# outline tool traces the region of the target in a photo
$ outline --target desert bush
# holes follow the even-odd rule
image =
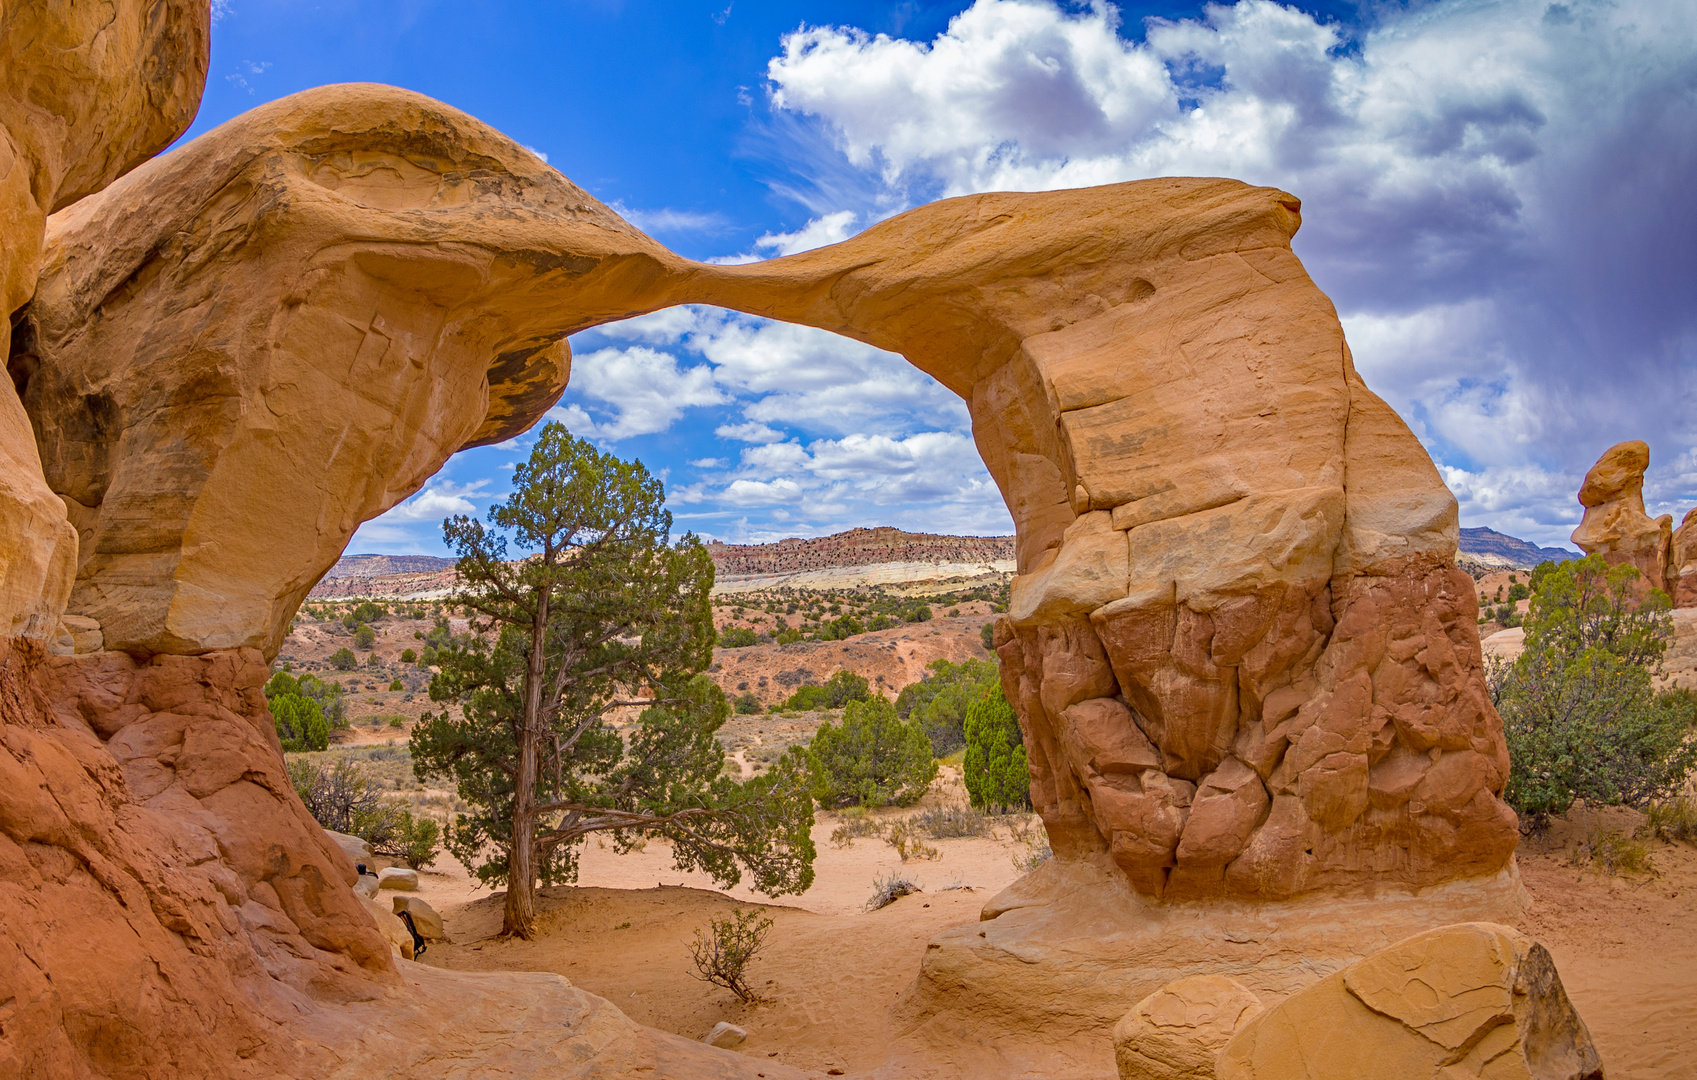
[[[401,859],[414,869],[430,865],[442,833],[439,824],[427,817],[416,816],[398,799],[385,799],[358,764],[344,757],[331,764],[296,757],[286,763],[290,780],[306,809],[324,828],[360,837],[370,843],[375,853]]]
[[[1599,555],[1577,561],[1542,565],[1535,574],[1524,653],[1511,665],[1494,665],[1486,682],[1503,721],[1510,757],[1510,772],[1504,797],[1521,816],[1523,829],[1536,832],[1580,798],[1592,804],[1643,806],[1675,796],[1697,764],[1697,743],[1688,738],[1692,712],[1690,699],[1674,693],[1657,693],[1652,683],[1673,632],[1666,596],[1657,589],[1641,599],[1634,567],[1609,567]]]
[[[370,601],[362,601],[342,617],[342,624],[351,631],[363,624],[367,624],[376,620],[387,614],[386,609]]]
[[[800,711],[842,708],[852,702],[866,701],[871,695],[868,681],[857,673],[844,669],[837,672],[822,686],[804,684],[781,704],[783,709]]]
[[[1678,841],[1697,845],[1697,804],[1688,798],[1678,798],[1650,804],[1645,809],[1646,819],[1643,831],[1648,836],[1671,842]]]
[[[980,632],[983,648],[987,651],[992,651],[994,648],[994,623],[986,623],[981,626]]]
[[[392,692],[402,691],[404,687],[402,680],[398,677],[392,679],[387,689]]]
[[[1033,838],[1025,841],[1025,851],[1016,851],[1011,857],[1014,867],[1022,873],[1029,873],[1053,857],[1053,852],[1047,839],[1038,840]]]
[[[312,750],[324,750],[328,744],[329,726],[318,703],[297,693],[281,693],[268,700],[277,735],[285,752],[298,752]]]
[[[331,666],[340,671],[352,671],[357,665],[357,659],[352,651],[345,647],[341,647],[328,658]]]
[[[840,848],[849,846],[854,839],[883,836],[884,826],[863,808],[856,806],[843,809],[838,815],[842,822],[833,831],[830,838],[833,846]]]
[[[922,830],[910,820],[902,820],[891,823],[884,834],[884,839],[897,851],[901,861],[906,862],[916,859],[923,860],[935,860],[941,857],[941,853],[935,848],[925,843]]]
[[[874,880],[874,892],[865,905],[866,911],[876,911],[894,902],[901,897],[914,894],[922,891],[917,884],[900,871],[894,869],[886,876]]]
[[[1002,810],[1029,807],[1029,777],[1026,754],[1016,715],[998,682],[968,708],[964,723],[966,751],[963,761],[963,779],[972,805],[981,809]]]
[[[731,626],[719,631],[717,643],[720,647],[729,648],[739,648],[752,646],[757,644],[758,638],[755,632],[750,628],[738,626]]]
[[[1575,846],[1569,861],[1576,866],[1589,866],[1611,875],[1626,873],[1655,873],[1648,844],[1614,829],[1595,827]]]
[[[353,638],[356,646],[363,650],[371,650],[376,638],[376,633],[370,626],[362,623],[354,632]]]
[[[919,812],[910,819],[913,825],[934,839],[964,838],[987,835],[991,831],[990,818],[978,810],[969,806],[933,807]]]
[[[898,716],[919,722],[931,742],[934,757],[945,757],[965,746],[964,722],[968,707],[999,682],[999,667],[993,662],[970,660],[955,665],[944,658],[932,662],[921,680],[904,688],[896,701]]]
[[[418,658],[418,654],[412,648],[405,648],[400,654],[399,658],[403,663],[412,664],[416,662]]]
[[[738,909],[730,917],[710,919],[707,927],[697,929],[690,948],[698,979],[730,990],[746,1003],[759,1000],[748,984],[748,966],[762,952],[773,925],[773,920],[760,914],[759,909]]]
[[[763,707],[758,697],[751,692],[744,692],[735,699],[735,712],[739,715],[755,715],[763,712]]]
[[[926,793],[938,770],[926,735],[918,725],[900,720],[890,702],[876,695],[868,700],[848,702],[840,726],[827,721],[818,728],[807,750],[812,794],[821,807],[897,805],[910,806]]]

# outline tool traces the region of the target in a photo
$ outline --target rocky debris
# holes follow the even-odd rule
[[[1014,559],[1015,537],[948,536],[907,532],[891,527],[853,529],[824,537],[787,539],[766,544],[736,545],[712,541],[706,547],[720,575],[746,575],[788,573],[843,567],[854,567],[887,563],[990,563]]]
[[[383,889],[414,891],[419,888],[419,877],[417,871],[409,868],[397,867],[389,867],[381,870],[378,875],[379,887]]]
[[[725,1021],[721,1021],[715,1024],[703,1041],[709,1045],[724,1048],[729,1048],[740,1044],[747,1039],[747,1030]]]
[[[392,898],[394,914],[398,916],[404,912],[412,917],[414,925],[421,936],[431,941],[446,940],[445,931],[441,917],[434,908],[421,898],[414,896],[397,896]]]
[[[1522,1077],[1531,1080],[1601,1080],[1604,1072],[1585,1025],[1571,1006],[1549,953],[1535,941],[1506,926],[1477,923],[1443,927],[1406,939],[1302,990],[1250,1020],[1219,1053],[1218,1080],[1352,1080],[1372,1076],[1414,1080],[1483,1076]]]
[[[1135,1005],[1114,1029],[1114,1047],[1120,1080],[1215,1080],[1215,1058],[1234,1035],[1263,1011],[1259,998],[1235,980],[1221,975],[1194,976],[1168,984]]]
[[[1675,608],[1697,607],[1697,507],[1687,512],[1677,529],[1670,514],[1651,519],[1646,512],[1643,497],[1643,475],[1650,462],[1649,446],[1641,441],[1627,441],[1608,448],[1585,477],[1577,497],[1585,509],[1584,517],[1572,535],[1573,542],[1588,554],[1601,554],[1610,565],[1632,565],[1640,571],[1643,589],[1658,588],[1668,593]]]
[[[399,574],[432,573],[452,570],[456,564],[456,559],[417,555],[360,554],[343,556],[324,574],[324,580],[329,581],[345,578],[363,578]]]

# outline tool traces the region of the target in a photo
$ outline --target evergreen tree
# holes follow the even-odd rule
[[[451,777],[473,811],[458,817],[448,848],[483,881],[506,883],[504,932],[528,938],[534,931],[536,884],[575,879],[577,846],[592,832],[609,831],[621,851],[650,836],[669,840],[679,869],[703,869],[724,885],[736,884],[745,869],[767,894],[804,891],[812,881],[811,806],[802,756],[792,751],[761,776],[742,784],[723,777],[724,751],[714,736],[729,712],[721,689],[699,674],[711,661],[714,634],[709,600],[714,568],[702,544],[690,534],[673,545],[661,484],[640,465],[605,454],[553,422],[543,427],[528,461],[515,471],[512,496],[489,511],[490,528],[461,515],[443,523],[447,543],[459,555],[454,606],[468,614],[474,633],[452,640],[436,634],[431,700],[458,706],[424,718],[411,736],[418,777]],[[645,707],[633,727],[623,732],[606,719],[610,711],[629,706]],[[508,536],[525,557],[508,560]]]
[[[918,724],[901,721],[889,700],[877,695],[865,700],[850,701],[845,708],[840,726],[827,721],[818,728],[807,751],[814,798],[827,809],[849,805],[911,805],[921,798],[936,776],[937,767],[928,738]]]
[[[963,779],[972,805],[979,809],[1002,810],[1029,806],[1029,775],[1027,757],[1017,717],[999,683],[967,709],[964,724],[966,748],[963,764]]]

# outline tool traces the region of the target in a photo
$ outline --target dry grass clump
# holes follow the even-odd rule
[[[866,904],[866,911],[876,911],[894,902],[901,897],[917,893],[922,891],[918,885],[899,871],[892,870],[886,877],[875,879],[873,895]]]
[[[1576,845],[1570,857],[1571,864],[1577,866],[1591,866],[1609,875],[1630,874],[1655,874],[1655,868],[1651,860],[1648,842],[1630,837],[1618,830],[1599,826],[1591,829],[1585,838]]]
[[[850,807],[838,813],[843,823],[835,828],[831,835],[831,843],[838,848],[849,846],[855,839],[883,837],[885,827],[874,819],[863,807]]]
[[[913,823],[913,819],[909,818],[893,822],[885,832],[884,839],[897,850],[902,863],[913,859],[934,860],[941,858],[941,853],[936,848],[924,843],[922,831]]]
[[[698,928],[690,947],[692,960],[700,980],[729,989],[745,1002],[755,1004],[761,1002],[748,983],[748,966],[763,949],[774,924],[771,918],[762,916],[758,909],[738,909],[729,918],[711,918],[707,927]]]
[[[912,825],[934,839],[963,838],[985,836],[991,832],[991,820],[989,816],[970,806],[953,806],[927,808],[908,819]]]
[[[1640,832],[1644,835],[1670,842],[1679,841],[1697,845],[1697,804],[1688,798],[1678,798],[1668,801],[1649,805],[1645,811],[1645,823]]]

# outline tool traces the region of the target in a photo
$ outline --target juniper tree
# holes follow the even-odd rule
[[[703,545],[691,534],[672,544],[662,485],[639,464],[602,453],[552,422],[542,429],[529,459],[515,471],[512,496],[489,512],[489,527],[462,515],[443,522],[446,541],[458,556],[453,604],[468,615],[473,631],[437,647],[430,698],[457,707],[426,715],[410,739],[417,775],[451,777],[472,811],[458,816],[447,847],[483,881],[507,885],[503,932],[529,938],[534,930],[536,885],[576,879],[577,847],[590,833],[608,831],[621,851],[648,837],[669,840],[678,869],[704,871],[728,886],[751,872],[756,888],[771,895],[805,890],[812,882],[811,806],[802,755],[792,751],[761,776],[742,783],[723,776],[725,754],[714,735],[729,713],[722,690],[701,674],[711,661],[714,632],[709,600],[714,568]],[[643,707],[638,719],[621,731],[608,714],[626,707]],[[509,560],[509,540],[523,557]]]

